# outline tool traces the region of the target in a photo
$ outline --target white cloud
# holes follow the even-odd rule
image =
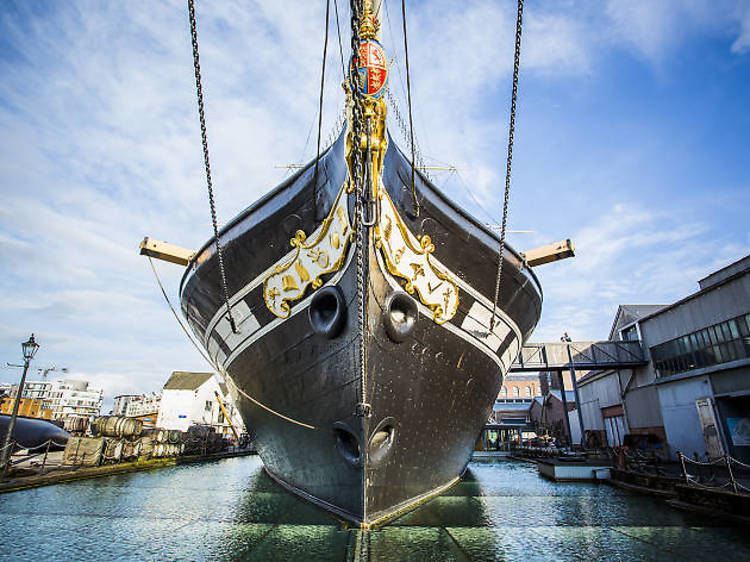
[[[187,19],[183,1],[86,4],[55,3],[43,11],[20,1],[0,15],[0,179],[3,203],[0,207],[0,345],[6,361],[16,361],[20,343],[34,330],[42,346],[36,363],[61,365],[96,379],[108,393],[157,390],[172,369],[206,369],[202,359],[185,340],[157,290],[148,265],[137,254],[137,244],[145,234],[195,249],[210,236]],[[280,181],[285,174],[272,166],[298,162],[314,152],[324,7],[322,3],[265,1],[197,3],[209,138],[220,221],[225,221]],[[462,166],[462,182],[448,181],[448,193],[482,218],[499,215],[499,193],[504,180],[504,154],[515,13],[512,4],[483,0],[467,3],[440,0],[409,5],[410,48],[416,129],[426,156]],[[707,250],[710,238],[694,252],[678,248],[696,243],[695,230],[626,201],[608,215],[573,233],[580,252],[574,261],[540,269],[547,296],[544,322],[538,337],[550,337],[560,329],[599,338],[616,304],[630,298],[641,301],[644,294],[671,299],[670,286],[687,290],[717,257]],[[603,7],[575,1],[553,4],[529,3],[526,10],[521,93],[527,79],[545,80],[565,91],[583,76],[594,76],[613,51],[623,47],[647,57],[662,57],[686,38],[680,22],[691,21],[690,29],[736,29],[740,15],[732,3],[717,16],[707,16],[700,1],[683,8],[672,2],[649,10],[614,1]],[[397,57],[390,82],[405,117],[404,66],[399,5],[390,1],[384,20],[386,46]],[[335,28],[332,24],[323,125],[325,139],[341,108],[341,72]],[[545,215],[534,218],[539,244],[558,238]],[[181,273],[177,267],[159,264],[159,270],[174,296]],[[733,51],[746,52],[747,15],[741,35]],[[720,252],[722,258],[742,250],[725,243]],[[342,12],[342,31],[348,36],[348,21]],[[535,137],[518,139],[533,148]],[[674,263],[684,264],[677,279]]]
[[[699,221],[685,220],[686,210],[675,208],[668,212],[649,209],[642,205],[618,204],[609,212],[595,217],[584,226],[572,232],[571,237],[576,244],[576,256],[569,260],[540,267],[537,271],[545,291],[545,307],[544,322],[533,338],[555,341],[566,330],[574,339],[605,339],[618,304],[669,304],[697,290],[697,280],[742,256],[748,250],[739,242],[718,243],[709,226]]]
[[[731,52],[741,55],[746,54],[750,49],[750,8],[748,8],[742,16],[740,24],[740,34],[731,46]]]

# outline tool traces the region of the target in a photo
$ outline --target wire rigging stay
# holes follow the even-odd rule
[[[402,21],[404,44],[407,82],[407,90],[409,121],[411,156],[411,190],[413,202],[413,212],[415,217],[418,217],[420,208],[416,193],[415,178],[415,151],[413,123],[412,100],[410,82],[410,73],[408,47],[408,38],[406,16],[405,0],[402,0],[401,4],[402,12]]]
[[[518,87],[518,77],[519,73],[522,30],[522,23],[524,0],[518,0],[514,56],[509,131],[506,166],[506,175],[502,217],[500,233],[500,248],[493,303],[493,311],[490,323],[490,332],[494,331],[494,325],[496,320],[497,304],[502,274],[502,268],[503,264],[510,190],[512,159]]]
[[[203,97],[201,79],[198,44],[197,27],[195,13],[194,0],[188,0],[188,6],[193,54],[193,58],[200,125],[208,194],[213,230],[221,279],[223,296],[229,322],[233,333],[237,333],[237,328],[231,310],[222,249],[219,238],[211,173]]]
[[[318,126],[316,155],[313,185],[313,199],[314,201],[317,193],[319,167],[322,126],[323,97],[324,93],[327,52],[328,43],[329,27],[330,0],[326,0],[325,29],[323,55],[321,75],[319,99]]]

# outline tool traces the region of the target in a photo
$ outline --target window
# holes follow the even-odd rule
[[[532,387],[528,386],[526,387],[525,388],[525,396],[527,397],[531,397],[531,388]]]
[[[626,434],[626,424],[623,416],[612,417],[604,418],[605,424],[605,428],[608,444],[610,447],[621,446],[623,442],[624,435]]]
[[[501,396],[506,397],[507,397],[508,391],[507,393],[507,389],[504,385],[501,389]]]
[[[212,410],[212,401],[208,400],[205,403],[205,411],[207,412],[211,412]]]
[[[515,386],[513,388],[513,395],[514,397],[518,397],[520,394],[519,387]]]
[[[635,324],[627,328],[626,328],[620,332],[621,336],[621,340],[628,341],[636,341],[639,339],[638,336],[637,326]]]
[[[750,357],[750,314],[746,314],[655,346],[650,349],[652,358],[659,377],[664,377],[698,368],[706,367],[727,362]]]

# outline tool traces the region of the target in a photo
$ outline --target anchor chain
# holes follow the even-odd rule
[[[352,187],[355,195],[356,239],[356,278],[358,313],[358,357],[360,381],[360,402],[356,405],[355,415],[363,417],[369,416],[371,407],[367,402],[366,332],[365,311],[365,302],[364,240],[367,235],[364,219],[364,188],[362,180],[362,162],[360,144],[363,130],[361,93],[359,87],[357,70],[360,47],[360,29],[361,9],[360,0],[350,0],[351,20],[351,37],[352,63],[354,67],[352,90],[352,146],[351,159]]]
[[[494,295],[492,316],[490,322],[490,333],[494,330],[504,257],[507,219],[509,203],[514,135],[518,88],[518,79],[520,63],[520,56],[524,0],[518,0],[513,72],[509,132],[507,151],[506,175],[503,208],[500,235],[500,248]]]
[[[213,190],[209,154],[202,87],[201,80],[196,19],[195,13],[194,0],[188,0],[189,17],[192,45],[198,107],[206,176],[209,202],[216,249],[221,280],[223,297],[227,312],[228,320],[234,334],[238,332],[231,310],[226,273],[223,257],[222,247],[220,243]]]

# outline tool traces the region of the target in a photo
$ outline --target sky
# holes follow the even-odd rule
[[[158,391],[173,370],[206,370],[207,365],[186,339],[162,298],[147,261],[138,255],[138,244],[145,235],[197,250],[211,235],[199,130],[186,2],[0,0],[0,364],[20,362],[20,344],[33,332],[41,346],[30,376],[38,379],[37,368],[62,367],[103,387],[106,395]],[[577,245],[576,258],[536,268],[546,298],[534,341],[557,340],[564,331],[580,341],[606,339],[618,304],[668,304],[696,290],[699,278],[750,253],[750,0],[603,0],[599,2],[526,0],[509,221],[510,239],[518,251],[569,238]],[[325,20],[325,0],[254,0],[210,2],[196,1],[208,132],[219,221],[224,223],[290,174],[282,165],[303,163],[314,157]],[[449,196],[484,223],[498,224],[502,207],[515,23],[515,2],[507,0],[406,2],[415,134],[427,165],[457,167],[457,172],[433,171],[432,178]],[[382,19],[384,47],[392,58],[390,87],[401,114],[407,116],[400,1],[386,0]],[[322,129],[324,142],[330,136],[343,109],[342,68],[332,4]],[[156,266],[175,305],[182,267],[160,262]],[[348,57],[348,2],[338,1],[344,57]],[[18,369],[2,368],[0,382],[18,380]],[[393,118],[391,131],[402,148],[408,146]]]

